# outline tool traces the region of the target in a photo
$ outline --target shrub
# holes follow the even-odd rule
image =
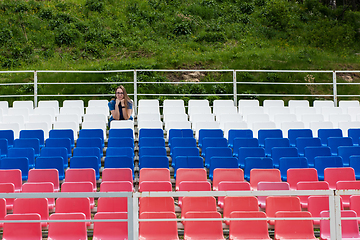
[[[104,9],[104,4],[103,0],[86,0],[85,7],[91,11],[93,11],[101,13]]]
[[[78,30],[68,25],[58,29],[55,36],[55,43],[59,46],[65,45],[69,46],[71,45],[78,39],[80,35]]]

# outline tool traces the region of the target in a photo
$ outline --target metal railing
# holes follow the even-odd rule
[[[33,96],[35,107],[37,107],[38,97],[85,97],[106,97],[113,96],[113,93],[105,94],[101,94],[97,93],[93,94],[72,94],[44,95],[38,94],[38,89],[40,85],[102,85],[125,84],[133,84],[133,94],[135,109],[137,109],[138,96],[167,96],[172,97],[195,96],[227,96],[232,98],[235,104],[237,104],[238,97],[331,97],[333,100],[336,107],[338,98],[339,97],[360,97],[360,95],[339,95],[338,92],[337,87],[341,85],[360,85],[360,83],[352,82],[345,82],[341,83],[337,81],[337,74],[344,73],[360,73],[360,70],[349,71],[343,70],[220,70],[184,70],[136,69],[134,70],[123,70],[101,71],[69,71],[47,70],[6,71],[0,71],[0,74],[25,73],[33,73],[33,82],[19,83],[0,83],[0,86],[33,85],[33,95],[0,95],[1,98],[10,97],[25,97]],[[214,94],[204,94],[200,93],[184,94],[152,93],[143,93],[138,90],[142,84],[232,84],[232,93]],[[221,73],[232,73],[232,81],[204,82],[167,81],[161,82],[149,82],[139,81],[138,76],[139,73],[146,73],[144,72],[178,73],[194,72]],[[274,82],[252,81],[237,81],[237,73],[309,73],[320,73],[331,74],[328,82]],[[267,93],[263,94],[259,93],[238,93],[237,88],[242,85],[285,85],[310,86],[312,85],[317,86],[326,85],[332,87],[332,94],[279,94]],[[105,82],[51,82],[39,81],[40,77],[37,75],[40,73],[48,73],[91,74],[129,73],[133,73],[133,81]]]
[[[318,217],[306,218],[266,218],[266,220],[296,220],[300,219],[307,220],[330,220],[330,232],[331,240],[340,240],[342,235],[341,230],[341,212],[340,195],[358,195],[360,194],[358,190],[299,190],[295,191],[291,190],[279,190],[275,191],[222,191],[178,192],[93,192],[69,193],[64,192],[50,193],[0,193],[0,198],[77,198],[92,197],[96,198],[101,197],[127,197],[128,213],[128,219],[97,219],[75,220],[26,220],[26,222],[123,222],[128,221],[128,233],[129,239],[139,239],[139,222],[161,221],[165,219],[139,219],[139,198],[144,197],[172,197],[211,196],[215,197],[224,196],[310,196],[329,196],[329,218]],[[176,218],[174,219],[166,219],[166,221],[175,221],[179,222],[188,221],[211,221],[234,220],[260,220],[260,218],[225,218],[207,219],[203,218],[189,219],[191,218],[185,219]],[[10,221],[0,220],[0,222],[25,222],[21,220],[14,220]],[[360,219],[360,217],[355,218],[346,218],[349,219]]]

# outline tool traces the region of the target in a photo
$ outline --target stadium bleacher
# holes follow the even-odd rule
[[[286,107],[283,100],[265,100],[262,107],[257,100],[239,100],[237,108],[232,100],[215,100],[212,105],[206,100],[190,100],[187,108],[182,100],[164,100],[162,110],[158,100],[139,100],[138,112],[133,121],[112,121],[108,129],[107,124],[109,113],[106,100],[89,100],[87,108],[82,100],[67,100],[60,104],[56,101],[40,101],[36,109],[32,101],[15,101],[12,108],[6,103],[1,103],[0,134],[0,193],[103,192],[177,192],[256,191],[351,189],[360,190],[360,148],[358,144],[360,135],[360,115],[351,115],[360,111],[359,101],[340,101],[337,108],[332,101],[322,101],[290,100]],[[141,239],[177,239],[182,236],[186,239],[241,239],[251,235],[264,239],[294,239],[292,233],[300,232],[307,239],[328,235],[328,222],[317,220],[296,220],[287,225],[288,220],[260,220],[190,221],[194,218],[229,218],[261,218],[292,217],[304,218],[325,216],[330,207],[328,196],[231,196],[181,197],[139,197],[138,219],[175,219],[180,216],[183,221],[139,221],[140,228],[138,232]],[[0,199],[0,220],[31,220],[82,219],[83,221],[73,225],[62,222],[23,224],[24,231],[28,228],[36,229],[34,237],[44,235],[50,238],[61,234],[82,239],[92,236],[96,239],[126,236],[129,231],[125,222],[90,222],[99,219],[127,219],[128,202],[126,198],[63,198],[34,198]],[[341,201],[344,215],[360,213],[358,196],[344,196]],[[13,223],[4,223],[3,237],[10,236],[14,228]],[[353,230],[348,236],[360,238]],[[25,232],[19,231],[18,238]],[[21,118],[15,121],[13,116]]]

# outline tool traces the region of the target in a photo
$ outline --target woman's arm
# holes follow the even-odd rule
[[[119,107],[118,107],[120,103],[120,100],[116,99],[115,104],[115,109],[111,111],[111,115],[112,115],[114,120],[120,120],[120,116]]]

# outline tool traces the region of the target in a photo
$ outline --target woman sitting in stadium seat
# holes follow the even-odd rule
[[[132,100],[129,98],[125,89],[121,84],[120,86],[116,88],[116,92],[115,99],[113,99],[108,103],[109,109],[111,112],[111,116],[109,120],[109,125],[112,120],[133,120],[132,116]]]

